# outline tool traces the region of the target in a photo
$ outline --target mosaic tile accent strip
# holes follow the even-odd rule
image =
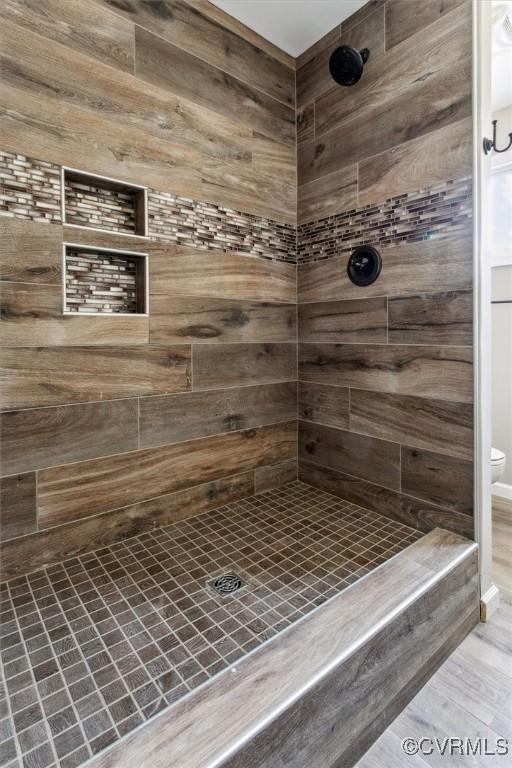
[[[182,697],[422,536],[419,532],[296,481],[287,486],[115,544],[27,576],[17,578],[1,585],[2,660],[6,691],[0,716],[0,765],[49,766],[77,766]],[[217,596],[206,584],[225,572],[237,572],[247,584],[230,596]]]
[[[66,311],[82,313],[137,313],[137,263],[134,257],[70,248],[66,249]]]
[[[136,229],[135,214],[136,201],[134,193],[87,184],[67,177],[65,185],[65,207],[66,223],[85,226],[130,234],[134,234]]]
[[[191,246],[206,250],[227,250],[276,261],[296,262],[296,227],[210,203],[181,197],[171,193],[148,190],[148,218],[150,239],[165,242]],[[5,152],[0,152],[0,214],[25,218],[61,222],[60,203],[60,166]],[[67,207],[67,218],[70,223],[98,227],[123,232],[128,225],[125,202],[111,196],[107,200],[103,188],[96,202],[97,189],[83,189],[79,191],[85,197],[75,199],[75,203]]]
[[[234,251],[272,260],[295,263],[296,241],[296,227],[209,203],[195,201],[168,193],[161,193],[150,189],[148,196],[149,231],[152,238],[162,241],[204,249],[210,249]]]
[[[452,236],[459,230],[467,230],[471,226],[472,212],[472,182],[470,177],[458,180],[451,180],[438,185],[392,197],[381,203],[347,211],[301,225],[297,228],[297,263],[303,263],[321,260],[351,252],[356,245],[371,244],[375,246],[403,242],[410,242]]]
[[[61,223],[61,190],[60,167],[51,163],[27,158],[26,156],[12,153],[0,152],[0,215],[48,222]]]

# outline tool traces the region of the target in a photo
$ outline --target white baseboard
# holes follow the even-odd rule
[[[492,485],[492,494],[512,501],[512,486],[504,483],[498,482]]]
[[[499,606],[500,600],[500,593],[498,588],[493,583],[490,588],[481,596],[480,603],[480,619],[483,623],[489,620],[489,619]]]

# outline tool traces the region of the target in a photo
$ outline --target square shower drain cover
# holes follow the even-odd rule
[[[227,596],[236,592],[246,585],[246,582],[237,574],[233,572],[231,572],[220,575],[206,584],[221,596]]]

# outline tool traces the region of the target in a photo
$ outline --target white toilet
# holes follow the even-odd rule
[[[491,483],[493,484],[499,481],[503,474],[505,468],[506,460],[506,455],[501,451],[495,448],[491,448]]]

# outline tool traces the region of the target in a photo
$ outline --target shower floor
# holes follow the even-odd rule
[[[191,691],[421,537],[420,532],[296,481],[286,486],[123,541],[1,585],[2,660],[6,691],[0,698],[0,765],[14,768],[76,767]],[[218,595],[209,583],[226,573],[238,576],[245,586],[226,596]]]

